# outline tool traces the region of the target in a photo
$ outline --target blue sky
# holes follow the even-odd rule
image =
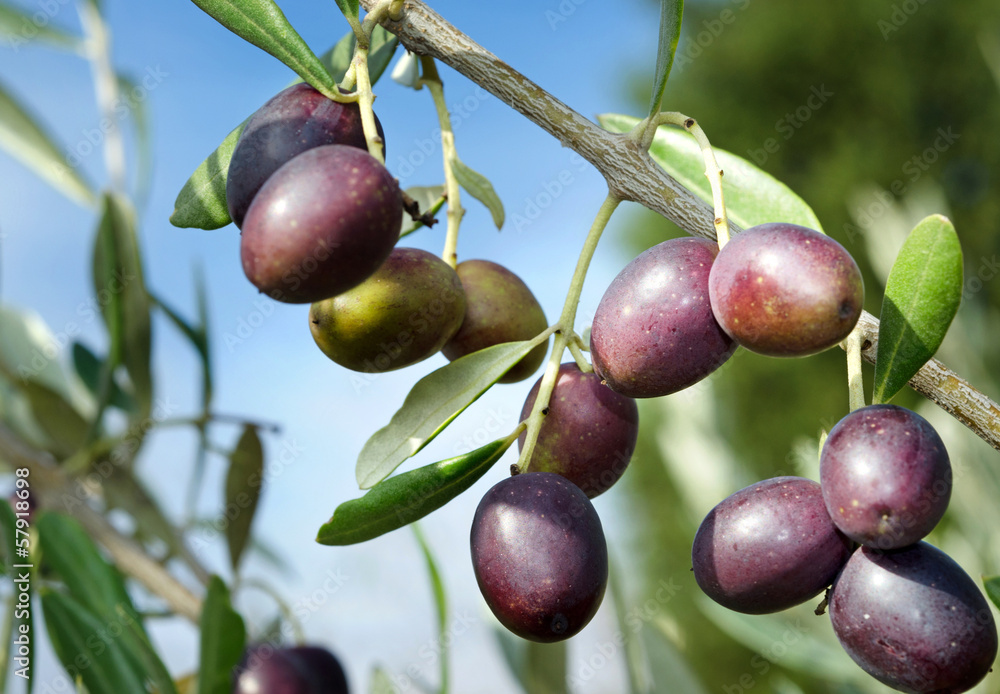
[[[232,35],[189,2],[105,2],[113,36],[115,65],[133,77],[151,76],[146,100],[153,132],[154,180],[140,230],[148,285],[191,316],[194,268],[203,267],[208,281],[218,411],[281,424],[282,432],[264,439],[270,460],[286,459],[265,490],[255,529],[288,560],[290,576],[252,560],[246,573],[273,581],[304,620],[309,640],[325,644],[343,657],[358,692],[375,664],[435,681],[431,592],[412,536],[404,530],[354,548],[325,548],[312,542],[316,530],[339,502],[358,495],[353,472],[355,457],[369,434],[386,423],[414,381],[445,362],[441,356],[402,371],[361,380],[326,359],[313,344],[306,323],[307,307],[264,302],[242,275],[235,227],[211,231],[176,229],[167,222],[176,194],[188,176],[228,131],[289,82],[292,73],[272,57]],[[532,286],[551,320],[557,317],[581,241],[606,191],[599,175],[527,120],[450,69],[443,68],[447,101],[468,113],[456,122],[457,149],[464,161],[490,178],[505,204],[509,223],[498,233],[483,206],[466,197],[459,258],[484,257],[506,265]],[[657,25],[655,4],[638,0],[613,4],[584,0],[547,0],[541,3],[475,3],[439,0],[435,9],[487,48],[589,118],[604,111],[635,112],[626,89],[629,79],[654,61]],[[0,301],[38,312],[58,336],[79,318],[79,305],[91,296],[90,259],[95,214],[66,201],[6,154],[0,153],[0,230],[4,232],[0,271]],[[491,618],[477,591],[468,558],[468,527],[479,497],[504,474],[507,459],[473,489],[425,522],[426,535],[441,559],[455,619],[453,679],[459,692],[505,691],[506,675],[491,636]],[[31,45],[16,51],[0,49],[0,81],[31,107],[68,151],[82,155],[98,121],[87,63],[75,56]],[[439,149],[419,157],[437,123],[430,97],[384,80],[377,87],[376,110],[387,134],[387,166],[397,176],[425,158],[401,183],[406,186],[441,182]],[[453,455],[458,448],[513,427],[532,381],[492,390],[416,460],[419,464]],[[143,478],[172,513],[182,513],[184,485],[193,459],[193,437],[181,429],[156,433],[141,463]],[[163,320],[156,320],[154,357],[159,393],[175,405],[174,417],[196,412],[198,368],[193,352]],[[581,302],[578,330],[586,325],[605,287],[628,259],[618,242],[631,218],[627,205],[614,219],[599,250]],[[298,2],[281,3],[289,19],[318,53],[332,45],[348,29],[334,2]],[[193,629],[180,622],[160,624],[155,634],[175,675],[196,667]],[[570,662],[576,669],[614,629],[607,608],[575,642]],[[55,8],[53,22],[77,31],[80,22],[69,0],[18,0],[29,11]],[[218,514],[224,466],[215,458],[200,497],[204,515]],[[258,628],[274,613],[269,597],[249,589],[238,603]],[[619,664],[611,664],[579,691],[613,691],[622,674]],[[611,537],[627,537],[615,521],[616,496],[610,492],[596,501]],[[81,169],[95,182],[107,180],[99,153],[81,156]],[[423,231],[404,242],[440,253],[442,231]],[[107,345],[98,323],[83,324],[83,340],[99,351]],[[217,541],[201,558],[225,575],[224,546]],[[228,448],[239,431],[219,425],[214,438]],[[55,676],[55,665],[40,663],[42,682]]]

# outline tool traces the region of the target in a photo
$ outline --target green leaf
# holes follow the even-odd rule
[[[20,45],[25,45],[35,40],[44,41],[55,47],[76,51],[80,51],[82,42],[80,38],[54,25],[50,20],[43,23],[37,21],[29,14],[20,8],[0,1],[0,37],[6,45],[18,53]]]
[[[144,680],[124,652],[123,646],[127,639],[110,637],[108,626],[92,612],[71,597],[52,590],[44,588],[40,590],[45,621],[49,638],[58,657],[73,679],[79,676],[90,693],[130,692],[147,692]]]
[[[406,397],[402,406],[393,416],[388,425],[375,432],[363,447],[356,464],[356,477],[361,489],[368,489],[389,475],[405,460],[420,450],[532,349],[548,339],[548,331],[532,340],[500,344],[462,357],[420,379]]]
[[[983,580],[986,593],[989,598],[999,610],[1000,608],[1000,576],[995,576],[991,577],[984,577]]]
[[[516,637],[503,627],[497,626],[493,631],[509,669],[519,683],[526,694],[568,694],[567,677],[567,650],[565,641],[546,644],[524,640]]]
[[[18,558],[17,553],[18,542],[17,531],[17,518],[10,502],[6,500],[0,500],[0,532],[3,536],[0,545],[3,555],[0,565],[0,573],[10,576],[12,572],[11,565],[19,563],[24,563],[27,558]],[[30,494],[30,480],[28,489]],[[27,528],[22,528],[23,533]]]
[[[102,371],[106,363],[94,354],[90,349],[80,342],[74,342],[72,348],[72,357],[75,371],[83,383],[96,397],[99,391]],[[112,380],[109,404],[127,413],[133,413],[137,411],[137,406],[132,396],[121,388],[117,381]]]
[[[288,21],[274,0],[191,0],[200,8],[232,32],[276,57],[298,74],[302,79],[328,96],[337,93],[337,85],[322,63]]]
[[[910,379],[937,351],[958,308],[961,298],[963,282],[963,263],[961,247],[952,222],[940,215],[933,215],[921,221],[910,233],[899,252],[888,277],[881,310],[873,398],[873,404],[886,403],[907,384]]]
[[[440,679],[439,692],[447,692],[449,688],[449,649],[450,636],[448,632],[448,611],[445,587],[434,556],[418,524],[414,523],[411,527],[424,556],[426,566],[431,585],[437,613],[438,639],[440,650],[438,659],[439,665]]]
[[[382,667],[375,667],[372,674],[369,689],[369,694],[399,694],[388,673]]]
[[[172,225],[182,228],[196,228],[211,230],[227,226],[231,221],[226,200],[226,178],[231,158],[239,137],[246,124],[246,119],[224,138],[223,142],[202,162],[184,185],[175,201],[175,208],[169,219]]]
[[[69,165],[62,151],[37,123],[35,119],[0,84],[0,149],[4,149],[57,190],[75,202],[90,207],[96,204],[97,198],[91,187],[74,167]]]
[[[232,607],[228,589],[219,577],[213,575],[210,580],[200,620],[200,658],[197,694],[230,694],[233,686],[233,671],[238,663],[246,643],[246,631],[243,619]]]
[[[370,81],[373,87],[390,64],[398,45],[398,37],[380,26],[376,26],[372,34],[369,50],[368,63]]]
[[[669,691],[682,691],[688,694],[708,694],[708,692],[682,654],[667,636],[660,620],[655,620],[652,628],[645,628],[641,634],[641,640],[649,662],[649,667],[653,682],[647,692]]]
[[[337,5],[341,11],[349,20],[352,19],[357,20],[359,16],[359,0],[336,0]]]
[[[809,205],[782,183],[743,158],[721,149],[713,148],[718,162],[724,171],[723,190],[729,219],[744,229],[764,223],[779,221],[796,224],[822,231],[821,224]],[[655,162],[685,187],[711,206],[712,202],[711,188],[705,173],[705,162],[699,146],[692,136],[677,128],[662,126],[657,131],[649,153]],[[598,117],[600,125],[610,132],[621,133],[630,131],[641,119],[619,114],[605,114]]]
[[[442,185],[434,186],[416,186],[405,189],[404,193],[417,203],[421,214],[431,210],[436,204],[441,202],[446,188]],[[415,220],[404,210],[402,217],[402,223],[400,237],[407,235],[424,225],[420,222]]]
[[[672,66],[680,35],[683,12],[683,0],[661,0],[660,22],[658,48],[654,78],[649,110],[649,115],[653,115],[659,112],[665,88]]]
[[[225,485],[225,507],[227,515],[226,535],[231,563],[235,573],[238,568],[240,559],[249,539],[253,519],[259,499],[263,480],[263,450],[256,426],[246,425],[235,447],[228,458],[230,462]]]
[[[127,97],[123,99],[122,103],[128,110],[134,130],[137,154],[136,161],[136,181],[135,198],[140,201],[147,200],[152,179],[153,170],[152,147],[148,104],[146,99],[131,96],[144,93],[143,89],[136,81],[120,73],[117,77],[120,92]],[[144,203],[137,203],[138,207],[142,208]]]
[[[467,166],[456,156],[451,159],[451,166],[457,182],[475,198],[485,205],[490,212],[497,229],[502,228],[505,217],[504,209],[501,201],[489,180],[482,175]]]
[[[421,467],[378,482],[364,496],[340,504],[329,521],[320,528],[316,542],[328,545],[345,545],[363,542],[404,526],[425,516],[453,499],[481,478],[503,454],[513,441],[505,439],[492,442],[469,453]]]
[[[613,561],[609,564],[610,571],[608,587],[614,609],[618,627],[618,632],[623,636],[622,643],[629,686],[629,694],[642,694],[651,690],[651,686],[645,665],[646,661],[645,653],[641,641],[637,639],[630,633],[625,602],[620,581],[620,575],[617,570],[617,563]]]
[[[136,233],[134,212],[126,199],[116,194],[108,193],[104,195],[102,215],[96,236],[93,264],[93,278],[97,302],[100,306],[110,337],[109,365],[112,369],[120,363],[124,365],[130,378],[141,417],[147,417],[152,409],[153,384],[150,360],[152,347],[150,301],[145,285],[140,250]]]
[[[86,441],[89,425],[80,413],[58,392],[33,380],[28,380],[21,385],[22,391],[26,396],[35,420],[52,443],[51,451],[61,458],[68,457],[83,447]]]

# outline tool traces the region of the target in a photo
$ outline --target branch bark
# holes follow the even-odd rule
[[[173,613],[178,614],[197,624],[201,613],[201,601],[162,566],[147,555],[142,547],[113,527],[104,516],[80,501],[68,478],[48,456],[25,444],[17,435],[4,425],[0,423],[0,458],[14,468],[28,468],[32,491],[38,495],[42,507],[60,510],[74,517],[91,537],[103,546],[119,569],[136,579],[154,594],[163,599]]]
[[[383,26],[396,35],[409,51],[439,59],[494,95],[590,162],[605,178],[611,193],[656,211],[690,234],[715,240],[714,211],[659,167],[640,146],[623,135],[609,133],[581,115],[472,40],[419,0],[406,0],[401,18],[397,21],[385,20]],[[911,387],[935,402],[996,449],[1000,451],[1000,406],[937,360],[930,360],[910,382]],[[873,364],[878,343],[878,320],[865,312],[860,322],[863,330],[864,358]],[[369,12],[380,0],[360,0],[362,6]],[[732,231],[736,234],[740,229],[734,225]]]

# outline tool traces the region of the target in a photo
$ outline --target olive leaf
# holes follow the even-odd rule
[[[652,91],[649,110],[649,114],[653,115],[659,112],[662,99],[672,66],[680,35],[683,12],[683,0],[661,0],[660,7],[660,20],[658,48]]]
[[[459,184],[475,198],[485,205],[490,212],[497,229],[502,228],[505,217],[503,205],[500,199],[489,180],[481,174],[468,167],[456,156],[451,159],[450,163],[455,177]]]
[[[233,672],[238,663],[246,643],[246,629],[242,617],[233,609],[228,588],[218,576],[213,575],[210,580],[199,623],[200,633],[200,654],[197,690],[199,694],[230,694],[233,687]]]
[[[320,528],[316,542],[327,545],[344,545],[364,542],[413,522],[441,507],[466,490],[479,479],[497,462],[512,443],[512,439],[500,439],[468,453],[421,467],[378,482],[361,497],[340,504],[329,521]]]
[[[720,167],[724,170],[723,189],[729,219],[744,229],[764,223],[779,221],[805,226],[822,232],[822,227],[811,207],[785,185],[743,158],[721,149],[713,148]],[[697,142],[686,132],[662,125],[657,131],[650,150],[650,155],[666,172],[708,204],[712,204],[711,188],[705,173],[705,161]],[[605,114],[597,117],[601,126],[610,132],[623,133],[630,131],[641,121],[637,118],[618,114]]]
[[[8,46],[18,53],[20,44],[26,44],[34,40],[44,41],[53,46],[78,52],[82,47],[83,42],[80,38],[54,25],[51,20],[43,22],[36,21],[34,17],[22,9],[4,2],[0,2],[0,37],[4,37]]]
[[[921,221],[909,234],[895,261],[888,277],[880,315],[879,340],[875,371],[873,403],[886,403],[907,384],[910,379],[937,351],[958,308],[961,299],[963,280],[963,263],[961,247],[952,222],[940,215],[933,215]]]
[[[984,577],[983,579],[985,591],[990,600],[1000,609],[1000,576],[994,576],[992,577]]]
[[[567,661],[566,641],[551,643],[541,643],[518,638],[505,628],[496,625],[494,634],[509,670],[520,684],[525,694],[568,694]]]
[[[250,537],[251,526],[259,499],[263,480],[264,454],[256,426],[245,425],[241,436],[229,457],[230,462],[225,485],[225,507],[232,516],[226,527],[226,535],[231,562],[234,572],[238,569],[240,559]]]

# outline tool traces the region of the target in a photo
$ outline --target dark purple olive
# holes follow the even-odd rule
[[[620,478],[631,460],[638,436],[638,407],[633,399],[614,392],[601,383],[600,377],[593,373],[583,373],[574,361],[561,365],[543,422],[528,466],[531,471],[557,473],[567,478],[592,498],[606,491]],[[521,420],[528,418],[542,383],[540,378],[529,393],[521,413]],[[523,432],[519,438],[519,450],[523,447],[526,436]]]
[[[338,659],[326,649],[313,646],[305,646],[290,648],[276,648],[268,644],[258,644],[247,649],[236,669],[232,690],[233,694],[348,694],[346,675]]]
[[[287,88],[272,98],[250,117],[236,144],[230,161],[226,182],[226,197],[230,215],[237,227],[242,228],[245,215],[256,194],[271,175],[280,167],[302,152],[319,146],[337,144],[368,150],[357,103],[341,103],[330,100],[308,84],[301,83]],[[375,121],[378,134],[383,138],[383,132],[376,116]]]
[[[833,628],[842,646],[860,667],[886,685],[900,691],[915,693],[955,694],[967,691],[984,678],[996,658],[998,646],[997,630],[990,608],[975,582],[947,554],[924,542],[902,549],[883,553],[864,546],[854,554],[834,584],[829,605]]]
[[[738,491],[719,503],[706,517],[697,531],[692,548],[692,557],[695,579],[703,591],[719,604],[736,611],[751,614],[772,613],[800,604],[814,597],[831,584],[851,553],[852,543],[835,529],[826,511],[819,484],[803,478],[786,476],[765,480]]]
[[[297,646],[284,651],[288,657],[298,661],[306,674],[312,694],[348,694],[349,689],[345,672],[339,660],[331,652],[324,648],[313,646]]]
[[[472,563],[480,590],[493,613],[506,628],[522,638],[540,642],[554,642],[569,638],[585,627],[600,606],[608,579],[607,547],[601,523],[594,507],[582,491],[562,476],[550,473],[534,472],[507,478],[490,489],[479,504],[472,523],[471,538]]]
[[[721,329],[712,312],[708,287],[709,272],[718,251],[718,245],[705,239],[681,238],[665,241],[642,253],[624,268],[607,289],[596,311],[591,330],[590,345],[595,372],[615,391],[634,398],[655,397],[674,393],[699,381],[722,365],[735,351],[737,344]]]
[[[530,290],[519,277],[504,267],[490,261],[473,259],[459,263],[456,269],[466,295],[465,315],[460,330],[441,351],[450,361],[497,344],[532,339],[547,328],[548,324],[542,308]],[[539,345],[508,371],[498,382],[513,383],[529,378],[538,368],[546,356],[548,346],[547,342]]]
[[[295,157],[272,175],[257,194],[246,215],[241,238],[241,257],[245,274],[257,288],[275,300],[291,303],[312,303],[337,295],[359,284],[373,274],[388,256],[398,239],[402,220],[402,198],[396,181],[378,161],[363,150],[343,145],[328,145],[311,149]]]
[[[718,254],[709,275],[709,291],[713,313],[724,330],[747,349],[764,355],[790,357],[811,355],[836,345],[846,338],[860,317],[864,296],[863,280],[859,268],[849,253],[836,241],[816,231],[792,224],[773,223],[756,226],[734,235]]]
[[[892,405],[873,405],[856,410],[843,418],[831,431],[821,452],[820,480],[827,509],[836,526],[856,542],[883,550],[908,546],[925,537],[941,519],[949,502],[952,486],[952,473],[948,454],[940,437],[926,420],[911,410]]]

